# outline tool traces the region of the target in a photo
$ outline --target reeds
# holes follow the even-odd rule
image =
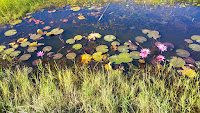
[[[181,76],[177,74],[175,69],[167,70],[168,66],[161,68],[149,66],[143,69],[130,69],[129,74],[126,74],[119,70],[106,71],[102,68],[98,69],[91,69],[87,66],[75,66],[74,68],[62,67],[62,68],[56,65],[52,66],[48,65],[44,66],[40,65],[35,72],[29,72],[27,67],[18,67],[14,69],[9,68],[7,69],[2,69],[0,73],[0,106],[1,112],[73,112],[103,112],[101,113],[110,112],[181,112],[200,112],[200,97],[198,88],[199,84],[199,71],[197,76],[190,78],[186,76]]]

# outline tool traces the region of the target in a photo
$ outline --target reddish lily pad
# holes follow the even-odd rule
[[[60,53],[56,53],[58,54],[53,55],[53,59],[58,59],[62,58],[63,55]]]
[[[185,62],[192,64],[196,63],[195,62],[195,60],[194,59],[190,57],[187,57],[182,60],[185,60]]]
[[[34,60],[32,63],[32,65],[34,65],[35,66],[40,64],[41,62],[42,64],[42,60],[40,59],[36,59],[38,60]]]

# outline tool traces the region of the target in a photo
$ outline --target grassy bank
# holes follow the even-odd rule
[[[0,0],[0,25],[3,24],[10,22],[16,19],[19,19],[27,13],[31,13],[38,10],[45,8],[51,7],[53,6],[58,7],[62,7],[66,5],[76,5],[87,6],[88,3],[95,4],[100,4],[105,3],[109,1],[113,2],[114,1],[122,1],[126,2],[126,0]],[[137,3],[138,4],[143,4],[156,5],[165,4],[169,4],[173,5],[176,1],[180,2],[189,3],[196,3],[196,4],[200,1],[196,0],[158,0],[132,0],[132,1]]]
[[[161,69],[149,66],[144,69],[131,68],[128,74],[125,74],[118,70],[107,71],[102,69],[97,69],[91,70],[86,66],[76,66],[72,69],[66,67],[62,68],[57,66],[50,66],[48,65],[44,67],[39,66],[37,71],[29,73],[29,69],[26,67],[18,67],[13,70],[9,69],[1,69],[0,76],[0,108],[1,112],[67,112],[99,112],[106,113],[110,112],[114,113],[121,112],[162,112],[200,112],[200,96],[198,87],[199,83],[199,74],[192,78],[185,76],[181,76],[176,73],[176,70],[169,67],[164,67]]]

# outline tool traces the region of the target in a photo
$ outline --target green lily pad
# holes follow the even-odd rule
[[[185,65],[185,62],[182,58],[178,57],[173,57],[170,61],[170,65],[172,65],[174,67],[181,67]]]
[[[20,51],[15,51],[11,52],[10,56],[13,57],[19,56],[18,55],[22,52]]]
[[[7,46],[1,45],[0,46],[0,52],[2,52],[6,47]]]
[[[120,46],[117,48],[119,52],[124,52],[125,53],[129,52],[129,47],[125,46]]]
[[[109,57],[109,61],[115,64],[121,64],[122,62],[118,57],[118,55],[113,55]]]
[[[22,20],[16,20],[11,22],[10,21],[10,25],[14,25],[18,24],[22,22]]]
[[[137,50],[138,47],[135,45],[130,45],[129,48],[131,50]]]
[[[13,48],[9,48],[5,50],[4,53],[4,54],[8,54],[8,55],[16,49]]]
[[[199,53],[200,49],[200,45],[196,44],[190,44],[189,47],[190,48],[195,51],[198,51]]]
[[[124,45],[125,46],[131,46],[133,44],[129,42],[125,42]]]
[[[200,40],[200,35],[195,35],[191,36],[191,39],[194,40]]]
[[[75,59],[76,55],[76,53],[72,53],[74,52],[70,53],[69,53],[66,55],[67,59]]]
[[[27,46],[31,44],[29,43],[31,42],[27,41],[20,44],[21,47],[27,47]]]
[[[104,45],[100,45],[96,47],[96,51],[99,52],[105,53],[108,52],[108,46]]]
[[[37,47],[30,47],[26,50],[29,52],[33,52],[38,49],[37,48]]]
[[[121,44],[117,41],[114,41],[110,44],[113,46],[119,46]]]
[[[149,31],[147,35],[149,38],[153,38],[156,39],[160,37],[159,32],[154,30],[153,31]]]
[[[150,32],[151,31],[147,29],[143,29],[142,31],[145,35],[146,34]]]
[[[47,46],[42,49],[44,50],[42,51],[47,52],[52,50],[52,47],[51,46]]]
[[[30,34],[30,39],[35,40],[39,40],[45,38],[40,36],[42,36],[42,34],[36,34],[38,35],[34,34]]]
[[[75,46],[74,44],[72,48],[74,48],[76,50],[80,49],[81,47],[82,49],[82,45],[80,44],[75,44]]]
[[[16,34],[18,32],[14,29],[12,29],[7,31],[3,34],[6,36],[11,36]]]
[[[189,57],[190,55],[191,54],[187,51],[182,49],[177,49],[176,51],[178,56],[185,57]]]
[[[140,59],[140,52],[136,51],[133,51],[130,53],[131,57],[131,58],[136,59]]]
[[[76,40],[81,40],[83,37],[81,35],[77,35],[73,38]]]
[[[117,38],[113,35],[106,35],[105,37],[104,35],[104,40],[110,42],[116,39]]]
[[[102,61],[106,56],[101,54],[103,53],[101,52],[97,52],[93,54],[92,57],[95,61]]]
[[[64,30],[59,28],[56,28],[54,29],[50,32],[51,34],[56,35],[63,33]]]
[[[195,41],[199,43],[200,43],[200,39],[199,39],[197,40]]]
[[[70,39],[66,40],[66,43],[71,44],[75,43],[75,39]]]
[[[118,57],[121,61],[125,63],[132,62],[133,59],[132,59],[130,54],[128,53],[120,53],[118,56]]]
[[[25,54],[23,55],[18,59],[23,60],[28,60],[31,56],[31,54]]]
[[[62,58],[63,55],[60,53],[56,53],[58,54],[53,55],[53,59],[58,59]]]
[[[144,37],[142,36],[137,36],[135,39],[136,41],[142,43],[148,40]]]

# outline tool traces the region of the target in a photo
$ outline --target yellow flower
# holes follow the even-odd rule
[[[92,57],[92,56],[88,54],[85,54],[81,55],[81,60],[82,58],[81,62],[86,64],[91,61]]]
[[[108,70],[112,70],[111,62],[109,62],[109,63],[105,65],[105,69]]]

